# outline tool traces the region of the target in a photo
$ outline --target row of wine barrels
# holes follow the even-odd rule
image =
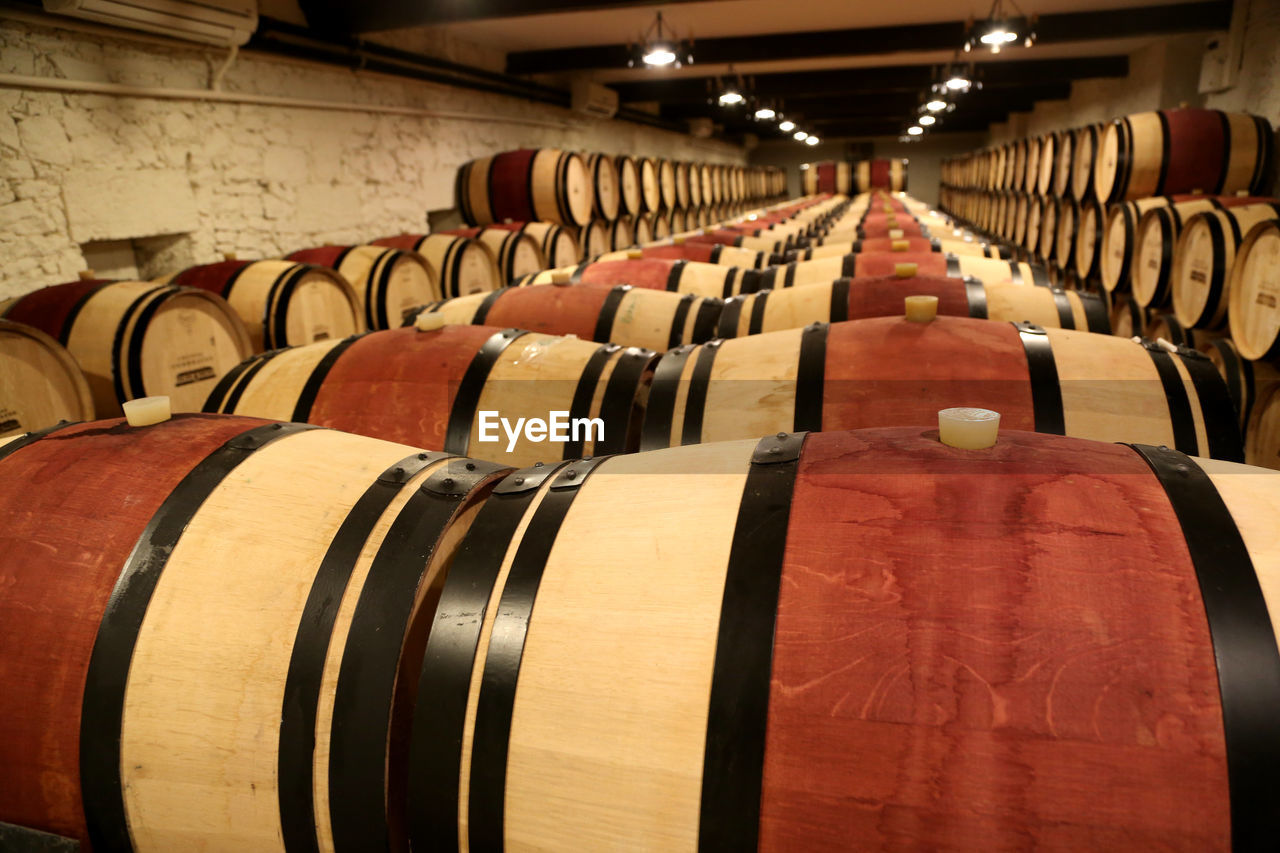
[[[611,219],[621,215],[637,216],[643,213],[672,212],[779,195],[784,190],[785,175],[776,167],[747,167],[719,164],[695,163],[620,155],[615,158],[595,154],[587,155],[589,174],[599,174],[612,162],[615,172],[604,179],[606,196],[614,192],[619,200],[616,206],[607,198],[597,200],[592,207],[597,218]]]
[[[563,225],[582,225],[589,221],[594,201],[590,176],[582,158],[575,153],[546,148],[509,151],[471,161],[461,167],[457,175],[456,192],[459,209],[465,222],[474,226],[490,225],[508,220],[518,222],[543,221]]]
[[[808,248],[793,250],[781,255],[770,256],[774,264],[865,252],[917,252],[926,251],[997,258],[1010,256],[1011,251],[998,245],[984,241],[911,236],[898,239],[887,238],[871,238],[849,241],[828,242],[825,238],[812,242]]]
[[[337,246],[330,245],[296,251],[286,256],[288,260],[335,269],[353,286],[361,302],[364,326],[369,329],[385,329],[401,325],[404,310],[442,296],[440,286],[425,258],[413,251],[375,245]]]
[[[726,440],[787,429],[833,430],[928,422],[938,407],[974,405],[997,410],[1008,428],[1051,432],[1084,438],[1148,442],[1236,462],[1243,458],[1236,416],[1222,378],[1206,357],[1189,349],[1169,353],[1155,344],[1143,346],[1112,336],[963,317],[940,317],[924,324],[897,317],[881,317],[769,333],[671,350],[658,363],[645,414],[642,450],[684,443]]]
[[[1113,335],[1126,339],[1144,336],[1147,327],[1149,312],[1147,308],[1140,306],[1135,302],[1131,293],[1116,291],[1110,295],[1111,302],[1110,323]]]
[[[1280,356],[1280,219],[1270,219],[1259,223],[1250,230],[1241,245],[1231,269],[1229,284],[1228,316],[1231,335],[1242,355],[1250,359],[1275,359]]]
[[[904,193],[908,188],[908,160],[896,158],[892,159],[880,158],[860,161],[853,166],[857,192],[863,193],[878,189]]]
[[[771,255],[759,251],[720,244],[688,242],[683,236],[675,236],[672,243],[646,246],[594,256],[597,261],[606,261],[627,259],[635,252],[639,252],[641,257],[680,260],[751,269],[767,266]]]
[[[1266,175],[1271,146],[1271,125],[1259,116],[1215,110],[1183,108],[1127,115],[1106,126],[1096,158],[1093,190],[1102,201],[1119,201],[1161,195],[1195,192],[1217,195],[1258,194]]]
[[[719,320],[718,336],[725,338],[805,327],[809,324],[902,315],[904,297],[920,295],[937,297],[937,314],[1030,323],[1049,328],[1079,329],[1102,334],[1111,333],[1107,306],[1097,295],[1043,287],[1029,287],[1013,284],[984,284],[976,279],[921,275],[905,279],[894,276],[838,279],[832,282],[777,290],[767,289],[732,297],[726,301]]]
[[[418,688],[411,753],[409,844],[415,849],[581,849],[586,838],[597,848],[780,850],[926,848],[1013,849],[1032,839],[1045,846],[1083,850],[1117,839],[1138,850],[1178,843],[1204,851],[1266,841],[1268,826],[1228,775],[1255,747],[1222,722],[1250,709],[1252,641],[1269,669],[1257,688],[1274,697],[1276,583],[1280,562],[1269,529],[1280,502],[1276,475],[1147,446],[1112,445],[1007,430],[990,451],[958,451],[918,428],[798,435],[672,449],[559,467],[507,499],[484,504],[444,585]],[[1219,570],[1208,525],[1220,525],[1245,593],[1225,601],[1203,580]],[[1248,640],[1232,641],[1237,605]]]
[[[1239,421],[1246,443],[1246,463],[1273,468],[1280,466],[1280,458],[1260,459],[1250,452],[1251,425],[1257,404],[1270,398],[1273,391],[1280,387],[1280,371],[1266,362],[1249,360],[1241,356],[1237,348],[1230,338],[1214,337],[1203,343],[1200,348],[1215,365],[1223,376],[1239,417]]]
[[[1242,244],[1255,226],[1275,218],[1280,212],[1280,202],[1268,201],[1206,212],[1189,218],[1175,244],[1170,287],[1174,309],[1184,324],[1203,328],[1223,328],[1228,322],[1232,277]],[[1250,337],[1248,315],[1253,314],[1263,321],[1262,328],[1274,321],[1268,318],[1275,306],[1254,299],[1259,291],[1255,288],[1243,297],[1254,301],[1241,304],[1248,309],[1239,313],[1239,328],[1246,338]],[[1252,352],[1255,348],[1250,340],[1245,346]],[[1276,289],[1268,285],[1270,292]]]
[[[237,849],[367,849],[404,835],[405,754],[417,674],[439,587],[478,506],[507,469],[335,431],[236,417],[182,415],[141,429],[113,421],[73,425],[0,447],[0,508],[11,543],[0,563],[0,671],[10,688],[0,692],[0,796],[6,828],[29,827],[79,842],[82,849],[158,851],[229,845]],[[4,832],[6,849],[68,849],[32,838]]]
[[[500,279],[505,287],[517,278],[545,268],[548,264],[539,240],[517,227],[494,225],[481,228],[465,228],[442,232],[449,235],[474,239],[486,245],[494,256],[498,266]]]
[[[1160,207],[1169,207],[1186,202],[1196,205],[1206,202],[1208,198],[1189,195],[1163,196],[1114,203],[1108,209],[1101,253],[1100,273],[1103,286],[1109,292],[1129,289],[1134,273],[1135,256],[1140,242],[1138,236],[1140,223],[1147,212]],[[1139,304],[1151,304],[1151,299],[1144,302],[1139,297]]]
[[[428,304],[423,312],[442,315],[445,323],[514,327],[549,335],[570,335],[585,340],[663,351],[688,343],[702,343],[714,337],[722,303],[718,297],[683,294],[622,284],[604,285],[582,283],[571,286],[543,285],[510,288],[488,295],[476,295]]]
[[[157,280],[162,283],[193,287],[214,293],[226,300],[244,323],[256,352],[344,337],[364,330],[362,304],[352,285],[339,273],[326,267],[284,260],[249,261],[230,259],[222,262],[196,266]]]
[[[558,284],[630,285],[640,289],[659,290],[710,298],[726,298],[741,292],[753,282],[754,271],[716,264],[643,255],[640,250],[632,250],[615,256],[608,255],[568,268],[544,271],[520,279],[515,284],[521,287]]]
[[[648,350],[486,326],[456,325],[425,332],[411,326],[259,355],[228,372],[209,396],[204,410],[307,423],[516,465],[530,465],[537,461],[632,451],[638,443],[639,389],[648,384],[654,353]],[[566,418],[562,425],[582,437],[578,442],[536,439],[523,432],[509,444],[497,419],[539,419],[550,428],[556,411]]]
[[[80,368],[89,386],[94,410],[100,418],[120,415],[122,402],[146,396],[169,396],[176,411],[197,411],[221,375],[253,352],[253,345],[240,317],[221,297],[202,289],[137,281],[114,281],[86,278],[79,281],[47,287],[4,303],[0,317],[38,329],[65,347]]]
[[[491,227],[526,234],[532,238],[539,247],[546,265],[555,267],[567,265],[579,260],[581,251],[577,236],[571,229],[551,223],[539,222],[505,223],[497,224]]]
[[[0,319],[0,438],[43,429],[62,421],[93,420],[94,404],[89,387],[76,361],[61,344],[51,336],[32,326]]]
[[[852,165],[845,161],[821,161],[800,165],[802,190],[804,195],[813,195],[821,193],[837,193],[847,195],[852,192]]]
[[[1040,265],[967,255],[963,256],[925,251],[921,252],[868,252],[796,262],[754,271],[745,271],[739,286],[745,292],[766,288],[776,288],[829,282],[842,277],[862,277],[931,275],[958,277],[970,275],[988,284],[1011,283],[1044,286],[1050,285],[1046,270]]]
[[[1073,129],[1049,132],[1038,136],[1015,140],[956,158],[944,159],[941,173],[943,187],[961,189],[991,191],[1014,191],[1046,197],[1084,199],[1092,196],[1096,156],[1106,125],[1099,123]]]
[[[450,233],[434,233],[429,235],[404,234],[372,240],[372,245],[391,247],[420,254],[434,273],[444,298],[491,291],[504,285],[496,258],[488,246],[479,240]]]

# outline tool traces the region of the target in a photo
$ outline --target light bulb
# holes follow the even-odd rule
[[[923,126],[933,125],[936,121],[935,117],[931,115],[923,115],[918,118],[918,123]]]
[[[659,66],[671,64],[676,60],[676,56],[670,45],[659,43],[651,46],[648,52],[642,57],[645,64]]]
[[[729,106],[743,103],[745,99],[737,90],[730,89],[721,94],[719,98],[719,104],[722,106]]]
[[[945,101],[935,99],[930,101],[925,105],[928,110],[932,112],[938,112],[946,109],[947,105]]]
[[[918,136],[924,133],[924,129],[919,126],[913,126],[907,129],[907,133],[913,136]]]
[[[784,120],[778,126],[780,131],[784,132],[788,132],[792,131],[796,127],[795,123],[789,120]]]
[[[808,133],[802,130],[797,131],[793,134],[793,138],[799,141],[803,141],[809,137]]]
[[[763,107],[755,111],[755,118],[761,120],[765,120],[774,118],[776,114],[772,108],[767,107]]]
[[[960,75],[956,75],[946,81],[946,88],[953,90],[957,90],[965,88],[970,85],[970,81],[966,78]]]
[[[812,146],[816,145],[820,143],[820,139],[815,136],[810,136],[805,139],[806,144]]]

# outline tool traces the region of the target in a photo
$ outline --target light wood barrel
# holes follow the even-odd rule
[[[1060,133],[1056,132],[1051,132],[1039,137],[1039,154],[1038,167],[1035,186],[1033,192],[1043,197],[1054,194],[1055,172],[1058,165],[1058,144]]]
[[[621,203],[618,168],[612,157],[597,153],[584,155],[588,173],[591,177],[593,190],[592,197],[592,217],[612,220],[618,216]]]
[[[1228,460],[1242,459],[1237,419],[1222,378],[1206,357],[1189,349],[1170,354],[1155,344],[1141,345],[1112,336],[959,317],[940,317],[928,323],[913,323],[899,316],[815,325],[671,351],[658,364],[646,411],[642,449],[701,441],[716,441],[794,428],[831,430],[935,421],[937,409],[952,406],[981,406],[1002,412],[1002,426],[1105,440],[1151,442]],[[697,384],[697,394],[683,394]]]
[[[1051,197],[1044,198],[1040,216],[1040,232],[1037,254],[1040,259],[1047,262],[1057,258],[1057,228],[1060,203],[1058,199]]]
[[[632,224],[634,231],[634,245],[646,245],[654,242],[654,236],[652,228],[655,211],[650,211],[634,217]]]
[[[88,384],[74,358],[51,336],[34,327],[0,319],[0,437],[17,435],[47,428],[61,421],[91,420],[94,416],[94,404]]]
[[[905,278],[914,275],[931,275],[957,277],[970,275],[988,284],[1006,283],[1049,286],[1047,271],[1039,265],[998,259],[930,252],[863,252],[863,253],[801,261],[754,271],[744,271],[742,289],[746,292],[767,288],[778,288],[829,282],[841,277],[858,278],[903,274]]]
[[[1240,245],[1251,228],[1280,214],[1280,202],[1265,202],[1204,212],[1188,219],[1175,245],[1171,287],[1174,310],[1186,325],[1220,329],[1228,320],[1229,296]],[[1266,311],[1266,298],[1250,307],[1249,311]],[[1256,351],[1246,344],[1245,350]]]
[[[1026,214],[1023,233],[1022,246],[1032,255],[1036,254],[1041,231],[1040,224],[1044,200],[1036,196],[1029,195],[1027,199]]]
[[[369,329],[391,328],[401,324],[405,311],[425,302],[442,297],[440,286],[425,258],[417,252],[377,245],[326,246],[296,251],[287,256],[288,260],[333,268],[353,285],[362,304],[364,326]],[[461,229],[451,234],[470,237],[476,236],[480,229]]]
[[[1275,384],[1260,395],[1250,417],[1246,434],[1245,454],[1249,464],[1274,469],[1280,469],[1280,384]]]
[[[1062,198],[1058,204],[1057,219],[1056,223],[1055,256],[1060,267],[1074,269],[1075,250],[1078,233],[1078,225],[1080,208],[1078,202],[1070,198]]]
[[[479,503],[507,469],[338,432],[244,418],[182,414],[157,425],[134,429],[117,420],[75,425],[0,449],[0,508],[11,543],[0,563],[0,670],[10,688],[0,692],[0,793],[4,821],[79,841],[82,849],[154,851],[231,848],[261,850],[386,848],[389,837],[403,836],[404,758],[399,752],[412,712],[416,676],[440,584]]]
[[[225,377],[206,403],[205,410],[304,422],[382,439],[410,441],[427,449],[458,452],[507,464],[530,465],[537,461],[635,450],[638,434],[637,402],[649,380],[654,353],[648,350],[486,326],[454,325],[426,332],[409,327],[281,351],[246,361]],[[496,418],[537,418],[548,426],[557,411],[570,420],[599,418],[603,425],[603,440],[596,429],[579,431],[580,441],[541,441],[522,433],[511,447]],[[495,413],[488,436],[483,432],[485,413]]]
[[[410,757],[410,843],[414,849],[677,850],[1013,849],[1031,839],[1062,849],[1091,849],[1117,838],[1132,847],[1226,851],[1241,837],[1265,838],[1268,812],[1229,782],[1228,767],[1250,759],[1254,745],[1221,722],[1251,709],[1250,663],[1254,648],[1268,669],[1257,685],[1269,701],[1277,691],[1274,613],[1280,564],[1270,525],[1280,505],[1277,475],[1164,450],[1004,430],[993,449],[968,452],[944,446],[933,429],[916,427],[766,438],[679,448],[510,476],[481,510],[445,583],[421,674]],[[1246,592],[1224,601],[1209,581],[1217,571],[1210,524],[1220,526],[1235,556],[1229,567]],[[1246,638],[1232,643],[1237,604]]]
[[[1107,210],[1106,224],[1103,232],[1100,265],[1101,283],[1108,292],[1129,290],[1135,263],[1139,224],[1144,213],[1155,208],[1174,204],[1175,199],[1168,197],[1154,197],[1110,204]],[[1176,201],[1186,200],[1193,197],[1181,196]]]
[[[1139,304],[1162,306],[1169,304],[1174,250],[1183,226],[1188,218],[1198,213],[1216,209],[1221,206],[1215,198],[1197,197],[1165,206],[1158,206],[1143,213],[1139,220],[1135,240],[1133,269],[1131,287]]]
[[[705,163],[697,163],[699,185],[701,197],[701,205],[704,210],[718,201],[715,191],[715,186],[712,165]]]
[[[1099,277],[1100,273],[1102,244],[1106,223],[1106,214],[1101,204],[1095,199],[1090,198],[1077,203],[1074,264],[1077,275],[1083,280]]]
[[[429,235],[405,234],[378,239],[372,244],[417,252],[425,259],[435,278],[439,283],[442,296],[446,298],[490,291],[502,286],[502,280],[496,257],[486,244],[476,239],[448,233],[434,233]]]
[[[334,270],[325,267],[280,260],[251,261],[229,260],[223,262],[193,267],[157,281],[207,290],[226,299],[244,323],[256,352],[352,335],[364,329],[360,299],[351,284]]]
[[[686,237],[687,243],[699,243],[720,244],[768,253],[781,253],[792,247],[795,238],[788,236],[778,238],[768,236],[772,232],[764,231],[761,236],[751,236],[735,230],[718,228],[694,233]]]
[[[639,186],[642,205],[640,210],[633,212],[634,216],[646,211],[652,211],[660,209],[662,202],[661,187],[659,179],[657,162],[650,158],[638,158],[636,162],[639,178]]]
[[[686,231],[688,226],[687,214],[685,209],[681,208],[677,208],[670,211],[669,226],[669,233],[678,233]]]
[[[460,167],[457,179],[457,196],[461,213],[467,224],[482,226],[511,220],[517,222],[544,221],[564,225],[582,225],[590,220],[593,202],[592,180],[583,159],[577,154],[550,148],[516,150],[474,160]]]
[[[1106,124],[1098,123],[1076,129],[1073,133],[1070,196],[1079,202],[1095,196],[1095,175],[1097,158]]]
[[[1022,188],[1029,196],[1036,193],[1040,175],[1041,141],[1040,137],[1033,137],[1025,140],[1026,152],[1025,174]]]
[[[678,203],[676,172],[675,165],[670,159],[660,159],[655,162],[661,207],[667,210],[674,209]]]
[[[571,264],[580,258],[580,248],[577,237],[569,228],[552,223],[542,222],[529,222],[527,223],[509,223],[495,224],[494,228],[516,231],[529,235],[539,247],[543,257],[544,266],[555,267]]]
[[[497,225],[481,228],[458,229],[442,233],[472,238],[478,240],[489,248],[497,261],[500,277],[505,286],[515,279],[548,267],[548,261],[542,250],[539,240],[521,228],[522,224]],[[423,300],[420,304],[430,300]]]
[[[719,298],[669,292],[623,284],[610,285],[576,283],[568,287],[553,284],[508,288],[494,294],[468,296],[426,306],[425,311],[443,315],[447,323],[514,327],[550,335],[573,335],[581,339],[663,351],[687,343],[701,343],[713,338],[723,302]]]
[[[676,236],[671,243],[657,244],[639,248],[642,257],[677,260],[681,259],[724,266],[741,267],[745,269],[753,269],[767,266],[770,254],[755,250],[739,248],[722,244],[699,243],[689,242],[684,237]],[[595,258],[599,260],[620,260],[629,258],[629,251],[616,251]]]
[[[817,322],[833,322],[903,314],[905,296],[936,296],[938,314],[1034,323],[1046,327],[1086,330],[1106,335],[1110,332],[1107,306],[1097,295],[1051,288],[1008,284],[985,285],[977,279],[922,275],[904,279],[893,276],[866,278],[843,278],[827,283],[741,294],[727,300],[720,318],[718,336],[725,338],[797,328]]]
[[[684,161],[678,161],[673,164],[674,172],[676,200],[672,208],[673,212],[677,210],[683,211],[692,205],[691,165]]]
[[[914,252],[927,251],[984,257],[1001,257],[1009,254],[1009,250],[985,241],[918,237],[913,236],[898,239],[886,238],[855,239],[851,241],[828,242],[824,240],[808,248],[789,251],[783,255],[770,256],[775,263],[783,263],[798,260],[807,260],[865,252]]]
[[[665,239],[671,235],[672,231],[671,226],[670,213],[666,211],[646,213],[640,217],[647,224],[650,240],[645,242],[651,242]]]
[[[597,219],[582,227],[579,237],[580,243],[580,259],[588,259],[612,251],[613,233],[617,220],[603,220]]]
[[[221,297],[201,289],[143,282],[89,279],[43,288],[9,302],[1,313],[5,319],[37,328],[67,349],[87,379],[97,416],[119,416],[122,402],[145,396],[169,396],[174,411],[197,411],[219,377],[254,351],[248,333],[238,315]]]
[[[1102,136],[1094,178],[1095,195],[1106,202],[1178,193],[1233,194],[1240,192],[1257,195],[1265,178],[1271,145],[1271,128],[1263,117],[1205,109],[1178,109],[1132,114],[1108,124]]]
[[[1148,325],[1150,313],[1148,309],[1137,304],[1131,293],[1117,291],[1110,294],[1112,305],[1110,317],[1113,335],[1123,338],[1139,337],[1144,334]]]
[[[640,172],[637,162],[634,158],[623,155],[617,155],[615,161],[619,178],[619,196],[620,202],[618,215],[635,215],[643,210],[643,201],[640,180]]]
[[[1280,219],[1268,219],[1253,226],[1245,236],[1230,274],[1227,302],[1231,335],[1241,355],[1250,359],[1275,359],[1280,353]]]
[[[1224,337],[1212,337],[1199,347],[1212,361],[1223,377],[1239,417],[1239,422],[1246,441],[1246,463],[1275,468],[1279,466],[1275,460],[1270,462],[1250,456],[1249,437],[1248,429],[1253,419],[1253,413],[1258,401],[1268,399],[1275,388],[1280,387],[1280,370],[1267,362],[1253,361],[1243,358],[1230,338]]]
[[[1151,340],[1166,340],[1175,345],[1197,349],[1203,349],[1209,341],[1220,336],[1216,333],[1184,326],[1172,312],[1148,309],[1149,320],[1143,334]]]
[[[1017,139],[1011,143],[1014,154],[1014,164],[1011,189],[1016,192],[1023,192],[1025,185],[1028,162],[1028,147],[1029,141],[1025,139]]]
[[[903,159],[880,159],[859,161],[855,166],[855,173],[857,180],[857,191],[861,193],[879,189],[895,192],[907,192],[907,161]]]
[[[570,283],[609,285],[627,284],[639,288],[668,291],[705,297],[726,298],[755,285],[752,271],[715,264],[642,255],[637,249],[617,256],[606,256],[569,268],[545,271],[521,279],[515,283],[521,286],[552,284],[567,277]]]
[[[625,251],[636,244],[635,217],[628,215],[621,215],[608,229],[610,251]]]

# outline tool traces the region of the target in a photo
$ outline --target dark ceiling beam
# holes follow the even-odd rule
[[[904,51],[953,50],[961,46],[965,36],[965,21],[941,23],[699,39],[694,44],[694,59],[701,64],[718,64],[875,55]],[[1041,15],[1036,26],[1038,42],[1044,44],[1184,33],[1226,29],[1231,22],[1232,0],[1210,0],[1203,2]],[[507,73],[525,74],[626,67],[628,53],[626,44],[613,44],[515,52],[507,56]]]
[[[311,27],[331,32],[364,33],[381,30],[487,19],[507,18],[556,13],[597,11],[639,6],[670,5],[686,2],[706,2],[706,0],[540,0],[536,3],[522,0],[371,0],[353,3],[348,0],[299,0],[299,4]]]
[[[909,93],[917,95],[932,85],[935,66],[916,65],[752,75],[747,79],[755,96],[762,98],[788,98],[792,96],[860,96],[872,93]],[[978,63],[976,69],[985,91],[1002,88],[1021,88],[1098,77],[1125,77],[1128,73],[1128,56],[1105,56],[1075,59],[1024,60]],[[705,103],[708,96],[716,92],[717,77],[681,77],[648,81],[611,84],[623,102],[656,101],[664,104],[685,103]]]

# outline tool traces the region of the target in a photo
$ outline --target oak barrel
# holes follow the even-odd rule
[[[639,178],[639,184],[642,206],[640,211],[636,211],[631,215],[637,215],[641,212],[658,210],[662,205],[661,186],[659,180],[657,161],[650,158],[638,158],[636,162]]]
[[[475,239],[486,245],[493,254],[497,262],[501,281],[504,287],[515,279],[547,267],[548,263],[538,238],[523,230],[521,224],[494,225],[481,228],[468,228],[451,230],[443,233]]]
[[[638,248],[644,258],[651,257],[678,260],[678,259],[751,269],[767,266],[770,254],[756,250],[739,248],[722,244],[697,243],[688,241],[684,237],[673,237],[673,242],[653,245]],[[596,258],[599,260],[609,260],[626,259],[629,255],[627,251],[617,251]]]
[[[1134,259],[1131,287],[1139,304],[1162,306],[1169,303],[1174,250],[1184,224],[1188,218],[1198,213],[1216,209],[1221,206],[1217,199],[1203,196],[1176,202],[1167,206],[1158,206],[1143,213],[1139,220],[1135,238]]]
[[[1101,252],[1106,221],[1106,214],[1101,204],[1096,199],[1090,198],[1076,203],[1076,211],[1075,220],[1076,226],[1074,264],[1076,272],[1082,281],[1098,277],[1100,273]]]
[[[607,256],[572,267],[545,271],[518,280],[516,284],[522,286],[549,284],[566,279],[570,284],[632,285],[638,288],[668,291],[706,297],[725,298],[745,290],[755,284],[752,271],[715,264],[640,255],[638,250],[632,250],[617,257]]]
[[[1280,219],[1267,219],[1253,226],[1245,236],[1230,272],[1227,302],[1231,335],[1241,355],[1249,359],[1274,359],[1280,355]]]
[[[612,220],[618,216],[621,203],[618,168],[612,157],[598,153],[583,154],[592,187],[592,217]]]
[[[1098,155],[1106,125],[1098,123],[1079,128],[1074,133],[1072,148],[1071,189],[1070,196],[1079,202],[1095,196],[1095,174]]]
[[[618,171],[619,197],[619,206],[618,215],[633,215],[643,210],[643,202],[639,168],[635,159],[625,155],[619,155],[614,158],[615,165]]]
[[[86,279],[47,287],[10,301],[0,313],[5,319],[35,327],[63,345],[78,364],[91,390],[94,411],[101,417],[120,415],[123,401],[154,395],[170,396],[174,411],[197,411],[219,377],[253,352],[251,340],[239,316],[220,296],[201,289],[143,282]]]
[[[544,221],[564,225],[583,225],[590,219],[593,205],[593,185],[586,164],[578,154],[551,148],[509,151],[468,162],[459,169],[456,185],[456,194],[463,219],[470,225],[483,226],[510,220],[519,222]]]
[[[991,258],[956,255],[927,251],[923,252],[869,252],[794,262],[755,271],[745,271],[741,288],[744,292],[766,288],[776,288],[829,282],[842,277],[858,278],[902,274],[905,278],[916,274],[958,277],[971,275],[988,284],[1008,283],[1046,286],[1050,284],[1046,270],[1041,265]]]
[[[1207,211],[1192,217],[1187,221],[1175,245],[1171,287],[1174,310],[1185,324],[1220,329],[1227,320],[1230,288],[1240,245],[1253,226],[1280,215],[1280,202],[1267,201],[1238,207]],[[1266,310],[1265,298],[1257,306],[1257,310]]]
[[[158,281],[199,288],[216,294],[227,300],[244,323],[256,352],[350,335],[363,330],[361,302],[353,287],[342,275],[326,267],[280,260],[247,261],[229,260],[222,262],[192,267]]]
[[[280,351],[247,360],[227,375],[206,401],[206,410],[301,422],[512,464],[530,465],[537,461],[634,450],[638,439],[638,400],[649,379],[654,354],[648,350],[486,326],[448,325],[436,331],[402,328]],[[567,413],[567,419],[601,419],[604,439],[595,428],[579,432],[580,441],[548,442],[546,430],[554,412]],[[540,440],[523,433],[510,451],[497,417],[541,419],[545,428]],[[486,412],[495,413],[488,438],[481,432]]]
[[[1267,362],[1253,361],[1242,357],[1232,340],[1227,337],[1212,337],[1198,348],[1210,358],[1224,378],[1239,417],[1240,425],[1246,440],[1246,463],[1275,468],[1280,466],[1280,456],[1270,461],[1250,456],[1248,428],[1253,418],[1253,411],[1257,402],[1270,397],[1272,390],[1280,386],[1280,370]]]
[[[1275,633],[1280,560],[1270,526],[1280,506],[1276,474],[1162,450],[1003,430],[995,447],[977,452],[947,447],[926,427],[771,437],[666,450],[511,474],[481,510],[445,583],[420,675],[410,756],[410,842],[414,849],[597,849],[802,851],[920,849],[1175,849],[1217,851],[1271,842],[1267,786],[1237,787],[1236,767],[1276,752],[1268,703],[1280,702]],[[1217,596],[1210,578],[1229,570],[1240,594]],[[1239,736],[1233,722],[1248,713],[1261,714],[1255,738]],[[1214,529],[1229,542],[1229,563],[1217,563]]]
[[[0,672],[9,688],[0,693],[0,821],[69,837],[97,850],[286,849],[386,849],[390,837],[403,837],[404,743],[426,633],[440,583],[478,504],[505,469],[404,446],[332,431],[237,417],[182,415],[139,429],[116,420],[74,425],[0,447],[0,511],[10,543],[0,561]]]
[[[570,228],[552,223],[542,222],[530,222],[526,223],[496,223],[493,228],[515,231],[526,234],[532,238],[538,246],[543,256],[544,266],[557,267],[571,264],[580,259],[581,253],[578,239]]]
[[[503,285],[496,258],[487,245],[476,239],[448,233],[435,233],[427,235],[404,234],[373,240],[373,245],[386,246],[419,253],[427,262],[440,286],[441,293],[444,298],[491,291]]]
[[[9,436],[39,430],[63,421],[91,420],[94,416],[94,405],[89,387],[75,359],[51,336],[32,326],[0,319],[0,437]]]
[[[1236,415],[1221,376],[1205,356],[1190,349],[1171,353],[1155,344],[1143,345],[1114,336],[942,315],[925,324],[887,317],[815,325],[671,350],[658,365],[646,408],[642,450],[692,442],[724,440],[794,428],[835,430],[934,421],[938,408],[976,406],[998,410],[1004,426],[1102,440],[1142,441],[1232,461],[1243,459]]]
[[[369,329],[397,327],[402,321],[404,311],[424,302],[442,297],[440,286],[425,258],[414,251],[375,245],[325,246],[295,251],[287,256],[288,260],[333,268],[353,285],[362,305],[364,326]],[[464,229],[453,233],[463,236],[475,236],[478,230]]]
[[[1246,435],[1245,454],[1249,464],[1261,466],[1272,469],[1280,469],[1280,385],[1274,385],[1259,395],[1250,418]]]
[[[658,159],[656,163],[657,178],[661,208],[668,210],[674,209],[678,203],[677,184],[675,164],[671,160],[665,159]]]

